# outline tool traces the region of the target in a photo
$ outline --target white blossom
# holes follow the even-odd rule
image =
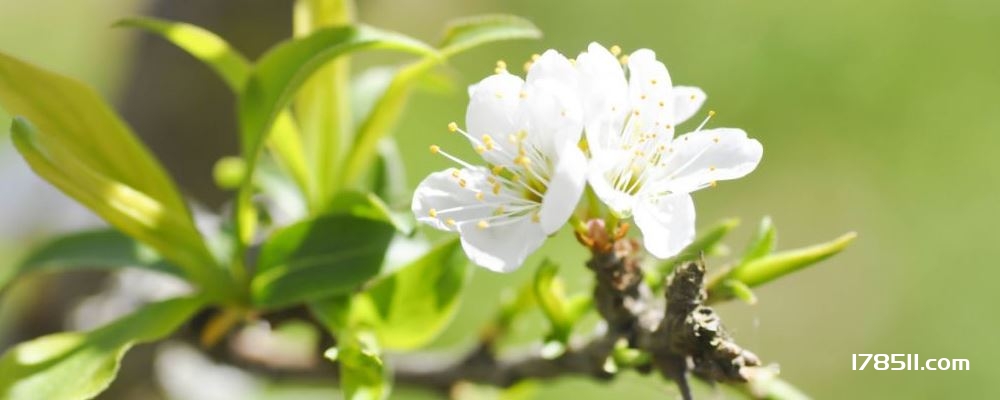
[[[452,122],[449,129],[467,137],[487,165],[473,165],[435,146],[431,150],[454,161],[459,167],[433,173],[419,184],[413,198],[412,209],[418,220],[439,229],[459,233],[464,251],[473,262],[492,271],[509,272],[518,268],[530,254],[539,248],[548,236],[559,230],[571,216],[586,184],[587,159],[578,146],[582,130],[582,110],[577,89],[579,82],[577,73],[570,61],[557,52],[549,50],[534,61],[524,80],[507,72],[502,62],[498,64],[497,73],[470,87],[465,131]]]
[[[615,58],[620,49],[613,47],[611,51],[594,42],[576,60],[585,117],[585,133],[591,157],[588,174],[588,181],[596,194],[619,218],[632,217],[642,233],[646,250],[657,258],[667,258],[676,254],[693,240],[695,231],[695,211],[690,192],[715,185],[716,181],[740,178],[755,169],[762,156],[762,146],[758,141],[748,138],[744,131],[732,128],[702,129],[708,118],[693,132],[674,138],[676,126],[694,115],[706,98],[703,91],[695,87],[673,86],[668,71],[651,50],[641,49],[621,59]]]

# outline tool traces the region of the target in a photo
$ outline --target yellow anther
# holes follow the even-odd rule
[[[698,97],[694,94],[693,93],[690,97],[691,102],[692,101],[696,100],[696,97]]]
[[[495,183],[492,188],[492,192],[494,195],[498,195],[500,191],[501,187],[500,184],[496,183]]]
[[[672,129],[672,125],[670,124],[666,124],[665,127],[665,129],[670,130],[668,129]]]
[[[494,141],[492,137],[488,134],[484,134],[482,137],[482,141],[485,143],[491,143]]]
[[[467,184],[466,180],[462,179],[460,179],[458,180],[458,184],[461,188],[465,188],[467,185]]]
[[[535,223],[539,223],[540,221],[540,216],[538,212],[536,212],[531,215],[531,221]]]
[[[503,171],[505,167],[501,165],[497,165],[492,168],[492,173],[497,175],[501,173]],[[491,177],[489,177],[490,183],[495,183],[495,178]]]
[[[645,100],[647,99],[647,95],[643,94],[640,96],[640,100]]]
[[[477,200],[482,201],[483,201],[485,196],[483,192],[482,191],[478,191],[475,196]]]
[[[710,166],[709,169],[709,171],[715,171],[716,169],[716,167],[714,166]]]
[[[503,215],[506,211],[505,207],[502,204],[495,209],[494,214],[495,216]]]
[[[517,134],[518,139],[522,140],[526,138],[528,134],[525,130],[520,130],[522,131],[518,131]]]
[[[525,156],[524,157],[523,155],[518,157],[514,160],[515,164],[523,166],[528,166],[531,164],[531,160]]]
[[[446,224],[450,226],[455,226],[456,224],[455,220],[451,218],[449,218],[446,220]]]
[[[629,58],[629,56],[627,55],[623,55],[619,58],[619,62],[622,64],[628,64]]]
[[[632,113],[636,116],[639,116],[640,115],[640,111],[639,110],[636,110]]]
[[[651,79],[651,84],[653,85],[655,85],[659,82],[655,79]]]
[[[576,63],[576,59],[575,58],[571,58],[567,60],[569,61],[571,65],[575,66]]]
[[[448,125],[448,130],[451,132],[455,132],[458,130],[458,126],[457,123],[453,122],[450,122]]]
[[[487,150],[485,146],[481,145],[477,145],[475,146],[475,150],[478,154],[482,154]]]
[[[436,218],[438,214],[436,209],[432,208],[430,209],[429,210],[429,216],[433,218]]]
[[[505,61],[501,60],[498,60],[496,63],[496,68],[499,70],[505,70],[507,69],[507,65]]]
[[[717,113],[714,110],[710,110],[708,113],[709,118],[710,117],[712,117]]]
[[[527,92],[522,90],[519,94],[519,98],[524,99],[527,97]]]
[[[719,143],[720,142],[720,138],[718,137],[714,137],[713,140],[715,143]]]
[[[492,142],[488,142],[490,143],[486,143],[486,150],[493,150],[494,148],[494,143]]]
[[[489,223],[485,220],[481,220],[477,223],[477,227],[480,229],[485,229],[489,227]]]
[[[659,101],[658,104],[660,108],[665,107],[665,102],[663,101]]]
[[[440,151],[440,147],[437,145],[432,145],[429,147],[432,154],[438,154]]]
[[[620,55],[622,50],[620,46],[616,45],[613,45],[609,50],[614,56],[618,56]]]
[[[710,182],[710,187],[714,187],[713,188],[717,186],[717,181],[714,181],[714,180]]]
[[[457,169],[453,169],[451,174],[454,178],[458,178],[460,175],[460,171]]]
[[[523,64],[523,68],[525,72],[529,71],[532,66],[533,66],[533,62],[532,61],[528,61]]]
[[[531,61],[537,61],[540,57],[540,55],[536,53],[531,55]]]

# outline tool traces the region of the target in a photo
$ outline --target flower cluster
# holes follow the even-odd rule
[[[430,150],[452,160],[459,166],[431,174],[417,186],[411,207],[418,220],[442,230],[459,232],[466,255],[476,264],[501,273],[515,270],[551,235],[557,232],[572,216],[587,184],[616,218],[632,218],[642,234],[646,250],[658,259],[673,256],[694,239],[695,212],[690,193],[721,181],[742,177],[755,169],[762,156],[762,145],[737,128],[703,129],[713,112],[692,132],[675,137],[675,128],[695,114],[707,97],[698,87],[673,86],[668,70],[649,49],[641,49],[619,58],[620,49],[593,43],[573,61],[551,49],[529,62],[526,79],[508,73],[501,61],[495,74],[470,87],[465,131],[453,122],[448,129],[465,136],[486,164],[473,165],[433,145]]]

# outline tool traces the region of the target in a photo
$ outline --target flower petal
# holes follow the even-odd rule
[[[674,124],[678,125],[684,122],[694,115],[702,106],[707,98],[707,95],[700,88],[687,86],[674,86],[673,91]]]
[[[441,230],[452,231],[457,231],[459,226],[468,222],[476,222],[491,215],[493,209],[484,205],[476,196],[477,192],[482,191],[488,193],[491,187],[487,181],[489,171],[479,166],[472,169],[450,169],[433,173],[423,180],[416,188],[412,202],[411,209],[418,221],[425,223]],[[460,185],[459,180],[464,181],[464,188]]]
[[[759,163],[763,152],[762,146],[757,140],[748,138],[743,130],[732,128],[719,128],[698,131],[686,134],[675,139],[671,146],[672,150],[662,169],[665,175],[656,179],[657,190],[664,191],[689,193],[707,186],[715,181],[735,179],[744,176],[754,170]]]
[[[552,234],[559,230],[575,210],[577,204],[582,195],[586,180],[587,159],[579,148],[573,146],[560,151],[559,160],[542,201],[540,213],[540,220],[543,230],[547,234]]]
[[[609,151],[591,158],[588,168],[588,181],[597,196],[617,215],[624,218],[630,216],[635,202],[634,196],[616,189],[613,180],[618,172],[631,160],[631,153],[620,150],[609,150]]]
[[[577,72],[572,63],[563,55],[557,51],[551,49],[546,51],[537,59],[533,61],[527,73],[526,79],[526,83],[531,84],[537,84],[542,81],[546,81],[570,88],[576,87],[578,83],[577,76]]]
[[[470,100],[467,111],[466,120],[466,127],[468,131],[474,138],[478,139],[487,134],[498,137],[503,137],[517,130],[515,116],[520,101],[519,94],[523,85],[523,81],[520,77],[504,72],[489,76],[470,88]]]
[[[695,232],[695,210],[691,195],[684,193],[679,193],[660,197],[651,197],[639,202],[636,205],[634,213],[634,221],[642,233],[645,247],[650,254],[659,259],[664,259],[675,255],[694,240]]]
[[[674,100],[673,95],[671,78],[664,64],[656,60],[655,53],[647,49],[640,49],[631,54],[628,61],[629,75],[629,97],[633,114],[630,119],[630,129],[636,129],[639,133],[663,135],[668,138],[674,135],[674,110],[672,106]]]
[[[628,86],[623,68],[616,57],[598,43],[591,43],[586,51],[580,54],[577,58],[575,66],[580,75],[580,95],[583,102],[584,121],[586,128],[586,136],[592,154],[597,154],[617,143],[616,138],[620,133],[626,116],[630,111],[628,100]]]
[[[502,225],[481,228],[473,224],[465,224],[460,226],[461,242],[464,250],[469,259],[476,264],[493,271],[503,273],[511,272],[519,268],[528,256],[539,248],[544,242],[547,237],[538,223],[533,222],[528,218],[522,218]]]

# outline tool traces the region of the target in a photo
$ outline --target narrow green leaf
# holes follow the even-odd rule
[[[184,23],[151,18],[133,18],[120,21],[114,26],[137,28],[162,37],[202,62],[218,74],[232,91],[238,95],[242,93],[246,82],[252,70],[252,65],[246,58],[222,38],[209,31],[194,25]],[[268,143],[282,168],[290,174],[303,192],[307,194],[311,191],[309,173],[305,163],[300,134],[291,113],[283,109],[276,118],[268,139]]]
[[[351,306],[353,323],[368,327],[375,333],[384,347],[397,350],[408,350],[423,346],[435,337],[444,328],[454,315],[468,274],[467,261],[463,255],[458,240],[450,240],[435,247],[424,255],[374,283],[369,289],[355,296]]]
[[[728,279],[721,282],[722,289],[731,294],[735,297],[749,304],[756,304],[757,299],[748,285],[738,280],[732,279]]]
[[[450,56],[491,42],[522,39],[537,39],[542,37],[542,32],[529,20],[514,15],[495,14],[468,17],[457,19],[449,23],[445,31],[440,47],[443,54]]]
[[[765,216],[761,221],[758,230],[754,236],[750,241],[740,263],[744,264],[767,255],[774,251],[776,244],[777,237],[776,228],[769,216]]]
[[[251,190],[250,183],[262,142],[279,112],[285,108],[305,81],[326,63],[342,55],[362,50],[375,49],[392,49],[416,53],[429,54],[435,51],[419,41],[398,34],[361,25],[321,29],[307,36],[280,44],[263,56],[248,79],[245,90],[239,101],[239,113],[243,154],[248,163],[248,176],[236,201],[238,231],[242,243],[248,242],[253,233],[256,218],[250,206]]]
[[[0,106],[13,115],[20,116],[12,125],[13,141],[19,151],[38,174],[124,232],[152,246],[161,254],[185,270],[189,277],[207,286],[219,286],[215,262],[194,225],[188,208],[165,171],[122,121],[92,89],[76,81],[38,68],[0,53]]]
[[[53,239],[32,250],[22,261],[11,268],[0,269],[0,291],[16,276],[32,272],[66,270],[85,268],[94,268],[113,269],[131,267],[154,270],[182,277],[184,273],[176,267],[166,262],[153,250],[116,230],[110,229],[100,229],[89,231],[73,233]]]
[[[272,308],[349,292],[379,273],[385,253],[395,230],[392,225],[384,221],[347,215],[328,215],[305,220],[287,227],[273,234],[262,246],[258,261],[258,271],[251,284],[252,293],[255,303],[263,307]]]
[[[340,384],[345,400],[380,400],[388,398],[391,388],[391,378],[390,371],[381,358],[381,352],[374,336],[366,332],[352,332],[337,338],[341,341],[335,353],[329,350],[324,354],[329,358],[334,355],[340,367]]]
[[[47,148],[56,145],[75,155],[82,163],[113,180],[129,186],[162,203],[165,208],[184,217],[188,216],[186,205],[165,171],[125,124],[94,90],[75,80],[43,70],[0,53],[0,105],[13,116],[20,116],[30,121],[37,129],[39,147]]]
[[[570,317],[565,296],[563,284],[557,277],[559,266],[547,258],[537,269],[534,280],[534,289],[535,297],[543,312],[552,325],[552,337],[561,343],[566,343],[571,333],[573,323]]]
[[[401,116],[407,100],[417,80],[437,64],[454,55],[487,43],[506,40],[541,38],[541,31],[529,21],[519,17],[507,15],[488,15],[463,19],[453,22],[446,31],[440,47],[440,53],[413,63],[399,70],[361,125],[343,169],[343,182],[349,186],[354,186],[367,171],[374,158],[379,140],[388,136]]]
[[[677,255],[668,259],[661,263],[659,269],[665,273],[669,273],[676,265],[683,262],[697,259],[701,256],[703,252],[708,252],[718,245],[725,236],[739,225],[740,221],[734,218],[721,221],[696,238],[693,242],[680,251]]]
[[[116,376],[122,357],[134,345],[158,340],[170,334],[185,322],[205,303],[199,298],[179,298],[148,305],[126,317],[96,330],[86,333],[59,333],[42,337],[17,345],[6,352],[0,359],[0,398],[8,400],[32,400],[37,399],[60,400],[80,400],[93,398],[106,389]]]
[[[744,283],[749,287],[755,287],[796,271],[803,268],[816,263],[838,253],[847,247],[857,236],[853,231],[829,242],[799,249],[776,253],[734,268],[728,275],[729,279],[734,279]]]
[[[229,87],[239,92],[249,75],[251,67],[250,62],[227,42],[216,34],[197,26],[185,23],[152,18],[129,18],[117,22],[114,26],[137,28],[162,37],[204,63],[215,71],[226,83]]]
[[[354,106],[350,98],[350,79],[351,61],[348,54],[326,64],[313,73],[302,86],[295,98],[294,107],[298,123],[302,131],[302,139],[308,152],[307,158],[316,189],[309,201],[319,209],[336,192],[336,177],[345,152],[348,148],[353,134],[351,111]],[[355,22],[354,2],[342,0],[296,0],[293,10],[293,29],[295,38],[307,36],[320,29],[350,25]]]
[[[228,293],[227,278],[217,264],[188,217],[182,216],[188,212],[169,208],[165,204],[130,186],[114,180],[97,170],[57,143],[52,143],[44,148],[39,147],[41,137],[27,121],[18,118],[13,121],[12,136],[15,146],[35,172],[125,233],[153,247],[156,251],[185,271],[185,276],[209,291],[221,295]]]

